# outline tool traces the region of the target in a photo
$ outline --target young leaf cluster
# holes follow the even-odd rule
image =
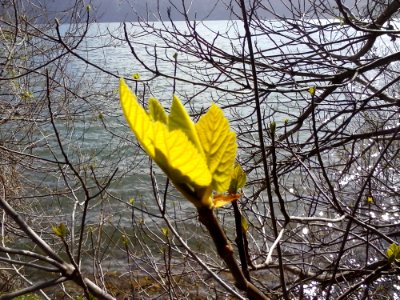
[[[234,168],[237,146],[235,133],[231,130],[227,119],[220,108],[213,103],[209,110],[194,124],[178,97],[174,96],[169,115],[165,111],[159,101],[153,98],[149,98],[149,110],[147,111],[140,105],[135,94],[129,88],[123,79],[120,79],[120,95],[121,105],[128,124],[146,153],[151,157],[170,179],[180,192],[197,207],[218,207],[211,196],[213,191],[219,193],[225,193],[232,185],[236,188],[244,186],[245,178],[241,173]],[[230,197],[231,201],[235,200],[239,197]],[[238,182],[230,183],[233,178]]]

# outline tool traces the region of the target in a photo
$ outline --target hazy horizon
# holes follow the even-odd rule
[[[182,9],[182,0],[173,0],[169,1],[165,0],[158,1],[154,0],[91,0],[90,4],[92,8],[92,20],[98,22],[111,22],[136,21],[139,19],[145,19],[151,21],[172,19],[173,20],[184,20],[183,16],[172,6],[175,5],[178,9]],[[227,9],[224,3],[218,0],[204,0],[200,1],[193,1],[191,6],[185,7],[190,20],[222,20],[237,19],[236,13],[240,13],[237,8],[232,9]],[[67,10],[73,6],[75,2],[74,0],[36,0],[39,6],[46,7],[49,12],[48,17],[62,16],[63,11]],[[278,13],[284,14],[287,10],[284,6],[281,1],[278,1],[275,8]],[[271,18],[273,15],[265,13],[262,18]],[[188,5],[190,1],[183,1]]]

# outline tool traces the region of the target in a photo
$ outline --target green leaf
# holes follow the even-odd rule
[[[208,187],[211,183],[211,174],[208,168],[204,157],[190,141],[183,131],[177,130],[169,131],[165,125],[159,122],[155,122],[155,135],[154,140],[155,154],[153,158],[160,167],[175,184],[187,184],[199,187]]]
[[[140,74],[138,73],[134,73],[133,75],[132,73],[132,78],[136,80],[140,79]]]
[[[386,252],[388,260],[390,263],[397,262],[399,263],[400,261],[400,245],[393,243],[388,247],[388,248]]]
[[[247,232],[249,227],[247,219],[242,215],[241,216],[241,224],[242,230],[245,234]]]
[[[168,123],[168,127],[170,131],[179,130],[183,131],[188,138],[198,150],[202,155],[203,153],[202,146],[199,139],[196,129],[194,124],[178,97],[174,95],[173,99],[170,113]]]
[[[43,300],[41,299],[43,298],[38,295],[32,293],[28,293],[28,294],[23,295],[13,298],[15,300]],[[1,292],[0,294],[1,296]]]
[[[166,237],[170,236],[169,235],[169,228],[167,227],[162,227],[161,230],[162,234]]]
[[[33,98],[33,93],[29,91],[24,91],[24,92],[20,94],[20,95],[23,101],[24,100],[28,100],[32,98]]]
[[[276,121],[275,123],[274,121],[270,123],[270,130],[272,135],[275,135],[276,129]]]
[[[129,242],[129,241],[126,235],[123,234],[121,237],[121,240],[124,246],[127,246]]]
[[[224,116],[222,111],[217,105],[213,104],[205,115],[202,116],[196,125],[196,129],[206,157],[208,166],[213,178],[212,185],[213,189],[218,192],[224,192],[228,189],[231,179],[231,174],[233,169],[237,146],[235,132],[230,131],[229,122]]]
[[[190,124],[191,120],[182,121],[176,120],[181,117],[185,119],[185,112],[180,111],[179,103],[175,104],[174,116],[169,117],[169,124],[173,124],[171,129],[165,124],[159,121],[153,122],[150,117],[141,106],[134,95],[122,79],[120,85],[120,95],[122,108],[125,116],[134,134],[147,153],[176,185],[183,183],[200,187],[206,187],[210,185],[211,181],[211,175],[209,171],[204,157],[189,139],[188,134],[190,135]]]
[[[89,300],[97,300],[99,299],[90,293],[89,294]]]
[[[135,198],[133,197],[132,196],[129,200],[129,204],[132,205],[136,204],[135,203]]]
[[[154,98],[150,98],[149,101],[149,113],[152,120],[153,121],[159,121],[165,124],[169,123],[168,122],[168,117],[164,109],[158,100]]]
[[[155,151],[153,141],[154,132],[153,125],[149,116],[143,108],[138,102],[136,95],[133,94],[122,78],[120,81],[120,99],[123,112],[131,129],[140,143],[148,154],[153,158]]]
[[[229,193],[237,193],[239,189],[243,188],[245,186],[247,179],[246,173],[243,170],[239,164],[235,164],[235,166],[232,173],[231,178],[229,189],[228,188]]]
[[[52,230],[55,235],[61,238],[65,238],[68,232],[68,231],[64,223],[61,223],[57,226],[52,226]]]

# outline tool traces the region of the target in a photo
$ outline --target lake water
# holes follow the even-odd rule
[[[117,222],[119,226],[128,227],[132,225],[132,213],[127,203],[134,198],[136,207],[155,214],[159,213],[154,201],[149,174],[149,160],[142,150],[136,146],[134,137],[128,128],[122,114],[119,102],[118,87],[120,77],[127,78],[132,89],[137,89],[138,94],[146,104],[149,95],[158,98],[167,109],[170,105],[173,89],[174,79],[156,78],[133,57],[129,46],[123,39],[122,24],[91,24],[87,35],[76,52],[80,57],[70,56],[64,59],[60,77],[68,88],[76,90],[79,97],[71,95],[64,99],[63,89],[55,89],[52,96],[55,108],[60,108],[60,113],[56,122],[65,149],[71,161],[90,185],[95,185],[89,169],[94,168],[98,180],[106,179],[118,168],[116,179],[112,181],[105,195],[91,201],[87,224],[97,224],[103,216],[111,223]],[[177,81],[175,89],[184,103],[189,99],[194,119],[200,115],[195,112],[205,111],[214,100],[222,106],[230,104],[228,93],[210,88],[204,91],[204,86]],[[68,179],[68,184],[76,189],[75,195],[63,197],[39,205],[45,214],[58,216],[53,221],[71,222],[70,216],[78,202],[78,213],[82,207],[83,194],[78,181],[73,176]],[[130,24],[128,30],[134,37],[132,43],[137,54],[152,66],[152,56],[147,57],[146,52],[155,50],[143,44],[163,46],[162,39],[148,34],[144,35],[137,24]],[[43,124],[38,132],[38,139],[47,142],[52,147],[35,147],[33,153],[41,157],[57,157],[62,162],[63,158],[50,125]],[[56,170],[53,172],[45,172],[41,175],[32,173],[32,181],[43,188],[34,192],[43,195],[49,189],[64,189],[68,186]],[[181,197],[172,192],[169,197],[171,213],[178,219],[190,219],[197,224],[195,211],[192,205],[186,201],[180,201]],[[178,77],[200,83],[189,70],[194,66],[201,67],[205,65],[184,52],[178,52],[178,61],[186,65],[176,73]],[[172,58],[176,51],[161,47],[157,67],[161,73],[172,77],[174,73],[174,63],[161,57]],[[224,21],[209,21],[198,31],[206,37],[212,38],[212,32],[218,30],[240,30]],[[228,117],[247,116],[254,109],[245,105],[239,110],[224,110]],[[65,41],[69,42],[76,25],[61,25],[61,32]],[[228,51],[235,51],[227,39],[221,39],[218,45]],[[160,189],[164,190],[165,178],[156,166],[155,171],[159,179]],[[155,220],[143,213],[140,217],[152,224]],[[131,77],[135,72],[140,74],[140,82],[136,83]],[[48,57],[36,57],[38,64]],[[39,86],[34,92],[41,93],[41,84]],[[176,22],[184,29],[185,22]],[[185,226],[190,227],[190,222],[186,222]],[[82,59],[91,63],[87,65]],[[57,101],[63,103],[58,106]]]
[[[118,167],[117,180],[112,182],[108,190],[112,198],[107,198],[110,215],[118,217],[123,224],[131,224],[131,214],[120,207],[131,198],[136,198],[136,205],[144,205],[151,211],[158,211],[154,205],[153,196],[150,186],[148,157],[134,145],[135,139],[127,127],[120,108],[118,94],[118,86],[119,76],[131,79],[129,83],[132,89],[136,89],[141,100],[145,103],[150,95],[158,98],[165,107],[169,107],[173,90],[174,61],[173,56],[176,52],[167,46],[159,36],[157,28],[162,29],[164,38],[168,34],[163,26],[171,26],[171,24],[154,23],[155,31],[146,32],[136,23],[126,25],[131,44],[139,58],[152,68],[157,68],[159,72],[172,78],[156,77],[133,56],[130,48],[124,37],[122,25],[117,23],[105,24],[91,24],[86,37],[75,52],[81,57],[70,56],[65,60],[64,71],[69,77],[68,86],[77,90],[80,96],[68,102],[68,109],[74,111],[75,117],[71,119],[61,118],[57,121],[68,150],[75,163],[79,163],[83,173],[90,177],[90,167],[95,168],[97,176],[106,178]],[[241,132],[253,127],[253,132],[243,134],[246,149],[239,150],[239,159],[243,160],[254,155],[246,145],[250,139],[257,143],[257,136],[254,125],[254,108],[243,101],[252,96],[250,91],[240,91],[234,80],[225,81],[216,70],[206,69],[210,66],[186,52],[184,40],[176,40],[176,48],[181,45],[182,51],[177,52],[180,65],[176,76],[182,79],[176,82],[176,91],[184,103],[189,100],[194,119],[214,101],[224,108],[224,113],[232,120],[244,119],[249,122],[232,122],[233,129],[241,136]],[[227,37],[243,35],[244,29],[240,21],[207,21],[197,26],[197,32],[205,39],[214,42],[215,46],[228,53],[235,55],[242,50],[242,40],[232,40]],[[278,125],[297,116],[307,103],[303,94],[283,90],[279,93],[271,93],[262,105],[263,112],[266,116],[266,123],[275,120]],[[258,51],[266,51],[271,56],[278,55],[280,51],[272,41],[274,36],[266,37],[255,32],[255,46]],[[193,207],[185,202],[179,202],[180,209],[174,212],[182,217],[195,214]],[[279,34],[281,50],[288,53],[302,50],[299,45],[286,45],[286,40]],[[61,25],[61,32],[67,43],[78,25]],[[50,174],[44,174],[44,178],[39,178],[52,186],[64,183]],[[273,21],[264,23],[278,32],[284,29],[279,22]],[[260,80],[272,83],[275,77],[260,72]],[[176,22],[175,26],[183,33],[187,32],[187,25],[183,22]],[[49,156],[47,148],[37,148],[35,155]],[[91,211],[89,222],[96,222],[98,217],[96,209]],[[53,152],[61,159],[61,154],[54,140],[49,139],[54,146]],[[69,206],[72,210],[74,201],[63,201],[62,210]],[[286,179],[287,187],[295,185],[296,177]],[[387,48],[386,36],[376,44]],[[135,72],[141,75],[139,82],[135,82],[131,77]],[[215,86],[206,86],[206,80],[215,79]],[[300,133],[297,137],[300,141],[308,138],[307,131],[304,136]],[[41,134],[51,134],[51,128],[46,127]],[[321,117],[321,121],[329,119],[330,115],[326,113]],[[156,167],[156,172],[160,174],[161,184],[166,181]],[[157,67],[154,61],[156,44],[157,48]],[[286,195],[288,202],[292,199],[290,191]],[[250,179],[256,179],[258,174],[250,174]],[[292,37],[292,33],[286,32],[287,38]],[[211,71],[202,73],[202,68]],[[333,36],[332,40],[337,40],[339,36]],[[228,89],[234,93],[228,93],[225,89]],[[87,65],[82,59],[91,63]],[[92,206],[99,207],[97,202]],[[56,212],[60,209],[57,203]]]
[[[155,200],[149,175],[150,167],[148,158],[138,146],[123,117],[119,102],[118,87],[119,77],[131,78],[132,74],[140,73],[140,81],[129,80],[129,84],[133,90],[137,90],[140,99],[145,103],[150,95],[159,99],[168,108],[173,94],[174,58],[175,50],[171,50],[160,38],[153,34],[146,33],[136,24],[127,24],[131,42],[137,54],[147,65],[172,78],[156,77],[135,59],[122,33],[122,24],[91,24],[87,36],[75,52],[82,57],[68,56],[59,67],[68,77],[63,79],[64,84],[77,92],[78,96],[69,95],[63,100],[63,89],[55,89],[52,95],[53,102],[60,112],[56,124],[60,132],[64,148],[79,172],[94,194],[97,190],[91,169],[95,172],[97,181],[104,184],[113,172],[119,170],[105,193],[90,202],[87,223],[93,230],[100,225],[107,236],[107,242],[119,240],[123,231],[135,235],[134,227],[146,232],[151,229],[160,236],[147,236],[149,247],[155,247],[162,238],[160,230],[163,226]],[[209,65],[189,55],[185,48],[185,40],[179,40],[176,45],[182,45],[177,57],[181,65],[177,72],[176,92],[196,119],[213,101],[219,104],[232,122],[232,128],[237,132],[243,147],[239,152],[240,161],[259,156],[254,145],[258,144],[251,91],[242,91],[235,80],[241,80],[239,70],[238,77],[226,82],[216,70],[207,69]],[[83,194],[79,181],[70,173],[65,180],[56,167],[53,173],[44,168],[42,176],[36,172],[31,180],[42,187],[33,192],[40,195],[55,190],[64,191],[67,187],[66,180],[74,192],[64,196],[39,198],[38,211],[48,217],[49,223],[66,222],[71,227],[71,215],[78,202],[76,221],[81,215]],[[298,216],[310,215],[324,217],[338,217],[333,212],[330,216],[329,204],[314,209],[314,191],[302,179],[312,182],[309,176],[301,177],[295,171],[289,170],[284,176],[283,195],[291,214]],[[281,127],[287,117],[291,121],[307,104],[308,92],[285,91],[283,87],[279,93],[272,93],[263,99],[262,107],[266,126],[273,120]],[[189,242],[197,248],[212,247],[203,243],[204,233],[199,226],[194,207],[175,193],[173,188],[169,187],[168,202],[168,212]],[[242,40],[231,41],[228,37],[238,32],[243,36],[243,28],[240,22],[208,21],[197,27],[197,31],[204,37],[226,52],[235,55],[242,50]],[[249,181],[253,181],[245,193],[250,195],[247,205],[260,214],[253,214],[253,223],[263,230],[268,229],[267,221],[268,209],[265,192],[257,193],[257,188],[263,184],[255,180],[263,177],[256,168],[249,175]],[[38,136],[52,147],[34,147],[33,153],[42,157],[55,157],[64,160],[50,126],[38,124]],[[398,204],[395,197],[373,212],[377,220],[387,222],[398,218]],[[342,180],[335,182],[335,188],[342,188],[348,195],[344,200],[352,201],[354,187],[357,181],[357,170],[350,170],[346,176],[333,174]],[[267,51],[270,55],[279,54],[279,50],[272,40],[259,35],[254,43],[259,51]],[[308,227],[296,223],[290,234],[294,232],[304,239],[310,238],[309,243],[302,241],[306,251],[312,242]],[[338,226],[336,233],[341,231],[340,225],[330,224],[318,227],[318,234],[328,240],[332,227]],[[280,36],[278,41],[285,52],[301,51],[298,45],[284,45],[287,41]],[[155,166],[160,191],[164,192],[166,179]],[[119,255],[108,259],[109,264],[113,264],[117,261],[124,265],[125,254],[118,250]],[[68,43],[73,25],[62,25],[61,30]],[[232,220],[229,210],[221,210],[220,216],[228,225]],[[310,131],[305,130],[297,135],[297,141],[303,141],[310,137]],[[260,80],[271,83],[277,78],[261,72]],[[320,117],[320,123],[328,119],[337,112],[333,109]],[[290,241],[289,235],[286,244],[293,249],[303,246]],[[270,239],[261,246],[264,254],[273,241]],[[187,29],[184,22],[175,22],[176,26],[183,32]],[[279,22],[269,22],[269,26],[282,30]],[[383,37],[377,44],[386,47],[388,37]],[[337,160],[336,153],[329,152],[330,157],[333,161]],[[155,44],[157,48],[157,66],[154,62]],[[207,86],[206,81],[215,80],[215,85]],[[396,189],[400,187],[398,180],[393,178]],[[134,211],[128,204],[134,198]],[[67,112],[73,112],[74,117],[68,117]],[[156,23],[155,27],[162,28],[162,23]],[[259,234],[267,237],[270,233],[263,232]],[[310,128],[310,124],[304,124],[305,129]],[[88,60],[90,64],[83,63],[82,59]],[[217,31],[222,34],[215,39]],[[64,104],[56,104],[61,99]],[[231,65],[240,67],[241,63]],[[280,158],[284,161],[285,157],[281,154]],[[333,107],[335,103],[327,103]],[[344,119],[338,118],[337,123]],[[198,68],[199,73],[192,68]]]

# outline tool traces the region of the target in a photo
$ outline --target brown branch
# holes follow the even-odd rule
[[[263,300],[268,300],[269,298],[265,295],[255,286],[246,279],[242,271],[234,257],[234,253],[233,248],[231,244],[228,240],[225,233],[219,223],[219,222],[212,209],[204,208],[198,208],[199,217],[199,221],[206,227],[209,233],[213,240],[215,246],[219,255],[224,261],[228,267],[235,280],[237,286],[240,290],[245,291],[250,299]]]

